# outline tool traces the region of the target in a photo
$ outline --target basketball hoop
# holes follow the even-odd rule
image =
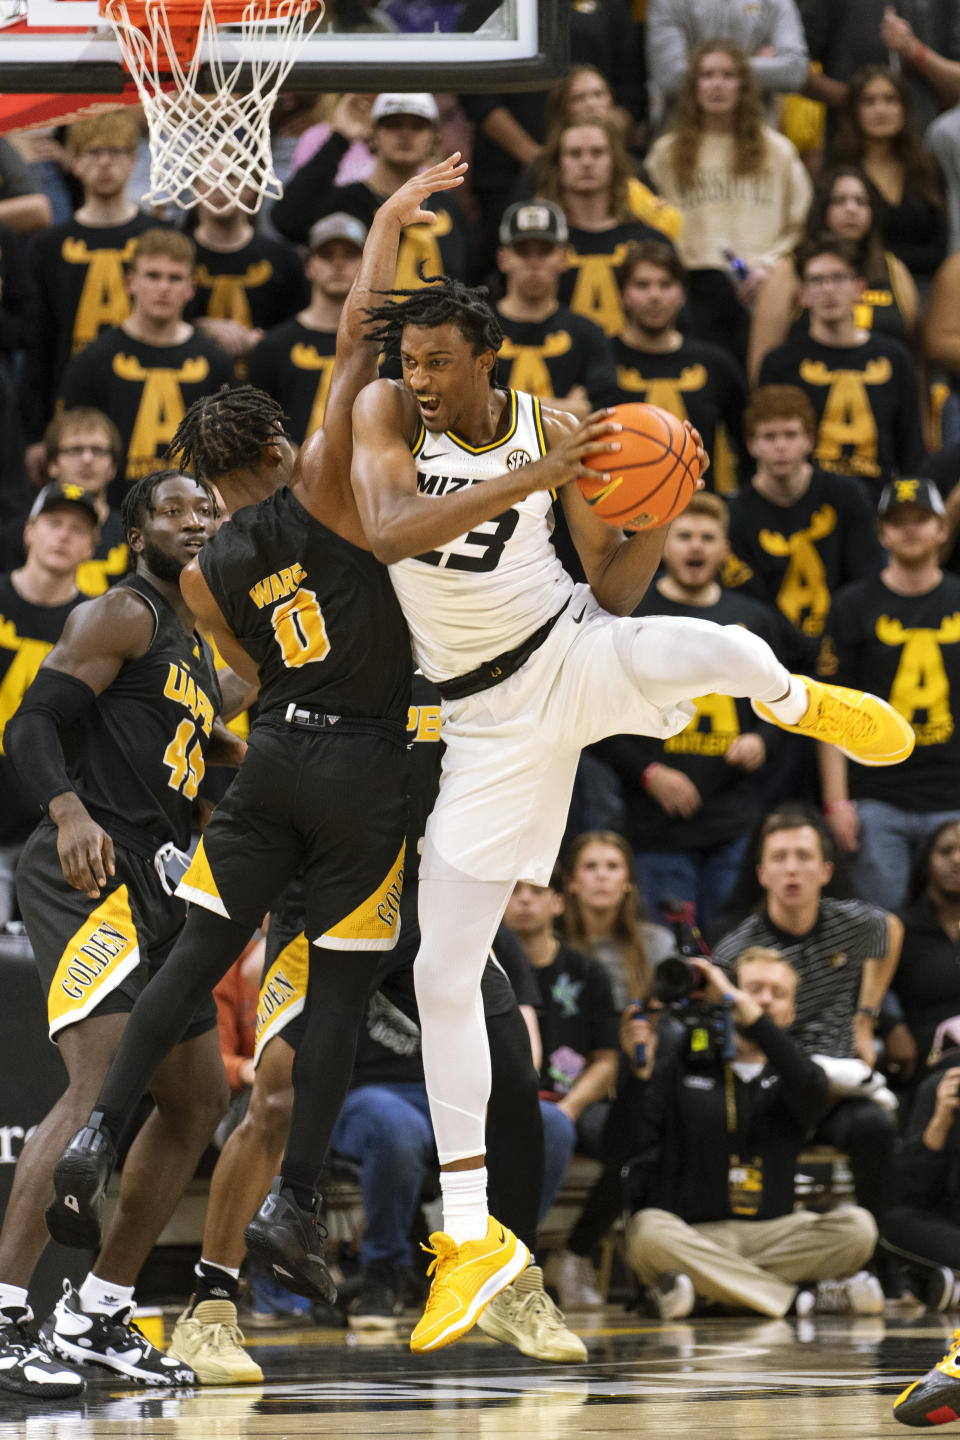
[[[101,11],[113,29],[126,66],[136,85],[147,121],[151,156],[149,204],[173,204],[186,211],[202,202],[219,215],[237,207],[254,215],[265,197],[279,198],[283,190],[272,165],[269,120],[280,86],[293,65],[306,35],[308,15],[317,11],[311,30],[323,19],[324,0],[161,0],[101,0]],[[240,59],[224,63],[221,26],[235,27]],[[280,45],[275,59],[258,59],[258,43],[267,25]],[[203,73],[204,94],[197,89]]]

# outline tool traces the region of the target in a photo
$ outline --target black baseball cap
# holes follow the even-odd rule
[[[506,246],[530,239],[547,240],[557,245],[567,244],[568,228],[564,213],[558,205],[546,200],[538,200],[515,203],[504,212],[499,229],[499,243]]]
[[[72,483],[50,482],[40,491],[29,513],[29,520],[33,520],[41,515],[65,506],[74,506],[83,511],[95,526],[99,526],[99,515],[93,497],[80,486]]]
[[[878,505],[878,515],[882,518],[898,505],[911,505],[926,509],[938,515],[945,514],[945,506],[941,494],[931,479],[921,478],[902,478],[891,481],[883,488]]]

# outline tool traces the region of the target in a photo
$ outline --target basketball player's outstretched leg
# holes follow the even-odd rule
[[[908,758],[915,746],[915,734],[908,721],[887,702],[871,693],[798,676],[793,678],[805,686],[808,697],[807,709],[795,723],[789,723],[775,712],[773,702],[752,701],[752,707],[761,718],[786,730],[837,746],[850,759],[865,766],[885,766],[899,763]]]

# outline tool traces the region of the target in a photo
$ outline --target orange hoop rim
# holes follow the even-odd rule
[[[99,0],[100,13],[106,18],[123,18],[138,28],[148,30],[154,26],[156,15],[165,17],[172,31],[195,31],[199,28],[206,5],[205,0]],[[242,22],[265,23],[286,18],[292,13],[318,8],[319,0],[307,0],[291,5],[290,0],[208,0],[217,25],[236,25]]]
[[[140,33],[156,53],[159,72],[170,74],[177,62],[185,71],[195,60],[198,45],[202,36],[222,27],[235,26],[248,31],[253,27],[274,22],[280,27],[292,28],[312,11],[323,13],[323,0],[99,0],[100,14],[111,23],[119,39]],[[134,73],[125,48],[124,65]],[[171,63],[165,66],[162,61],[163,53]]]

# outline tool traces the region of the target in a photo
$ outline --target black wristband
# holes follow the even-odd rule
[[[75,789],[67,773],[60,735],[62,727],[78,717],[96,699],[95,692],[86,683],[61,671],[41,667],[4,732],[4,749],[17,771],[20,780],[44,811],[55,796]]]

